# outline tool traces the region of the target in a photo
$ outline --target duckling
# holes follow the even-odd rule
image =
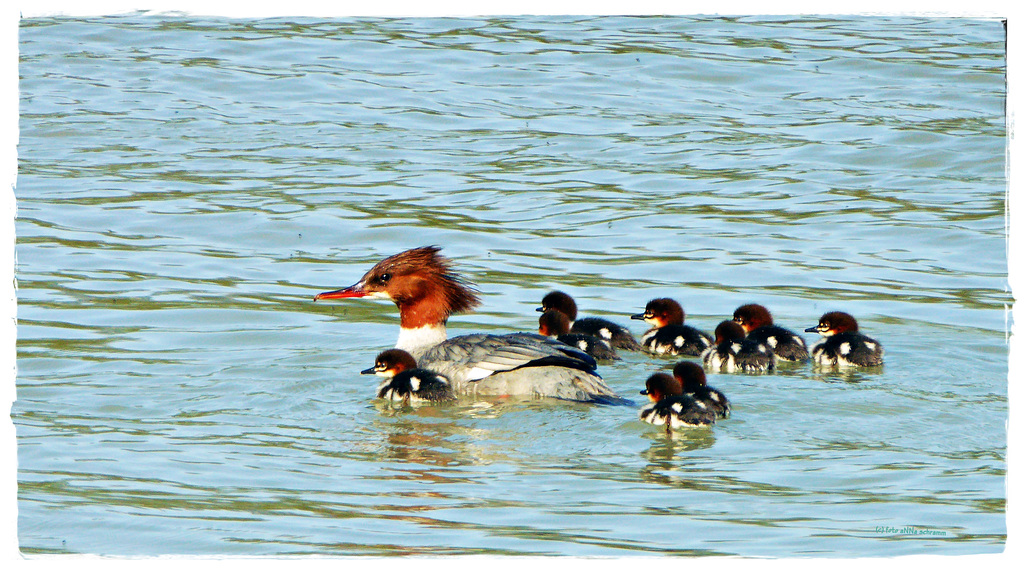
[[[812,348],[812,357],[815,363],[822,366],[877,366],[883,363],[884,350],[879,342],[859,332],[858,323],[854,317],[844,312],[829,312],[820,317],[818,326],[807,328],[805,332],[817,332],[826,338]]]
[[[809,356],[806,344],[803,338],[784,328],[775,325],[771,314],[766,307],[758,304],[745,304],[734,310],[733,320],[742,326],[748,339],[767,345],[778,359],[793,362],[804,362]]]
[[[715,423],[716,417],[715,412],[704,403],[682,393],[682,385],[673,377],[664,373],[655,373],[646,380],[646,388],[639,393],[648,396],[652,402],[641,409],[640,414],[640,420],[654,425],[665,425],[667,433],[679,428],[702,427],[710,426]]]
[[[707,348],[701,356],[705,366],[712,371],[732,373],[737,371],[748,372],[759,372],[775,370],[775,359],[770,348],[764,344],[746,339],[743,329],[739,324],[730,319],[719,324],[715,331],[715,345]]]
[[[608,341],[613,348],[640,352],[642,348],[630,332],[625,328],[605,319],[590,317],[577,320],[578,310],[574,299],[566,293],[559,291],[553,291],[544,296],[541,302],[541,307],[536,309],[539,313],[554,310],[562,312],[569,318],[571,325],[570,332],[598,337]]]
[[[654,354],[677,355],[699,355],[713,343],[709,335],[688,325],[684,325],[685,313],[677,301],[667,298],[659,298],[648,302],[643,313],[631,316],[631,319],[642,320],[651,325],[652,329],[643,335],[642,340],[645,349]]]
[[[673,377],[682,384],[682,393],[689,395],[698,401],[703,403],[714,412],[718,418],[728,418],[731,412],[731,404],[721,391],[707,385],[705,372],[698,364],[688,361],[681,361],[673,369]]]
[[[428,401],[433,402],[450,401],[456,399],[448,379],[434,372],[416,366],[416,362],[412,355],[402,349],[390,349],[382,352],[376,357],[374,367],[361,371],[361,374],[375,374],[385,378],[378,387],[376,397],[406,403]]]
[[[552,336],[559,341],[579,349],[599,360],[617,360],[621,359],[609,342],[601,338],[589,335],[569,333],[571,322],[565,314],[556,310],[552,310],[540,315],[538,334],[545,336]]]

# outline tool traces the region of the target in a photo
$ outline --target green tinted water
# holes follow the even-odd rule
[[[23,553],[246,554],[548,553],[582,555],[654,553],[815,556],[1001,552],[1005,537],[1007,379],[1005,218],[1004,33],[999,21],[913,18],[581,18],[229,20],[129,16],[97,19],[27,19],[20,26],[17,400],[19,540]],[[584,312],[644,330],[629,318],[651,298],[670,296],[684,304],[690,324],[709,330],[746,301],[767,304],[784,327],[803,330],[832,308],[850,311],[888,350],[884,369],[832,374],[792,365],[768,376],[712,375],[709,380],[734,400],[734,415],[708,432],[667,435],[636,420],[636,410],[548,402],[478,401],[398,413],[373,402],[374,380],[358,374],[398,335],[395,307],[378,302],[311,303],[314,293],[350,284],[383,255],[436,243],[483,292],[480,311],[451,319],[450,332],[534,330],[540,297],[556,287],[574,295]],[[646,376],[676,361],[626,353],[600,372],[616,390],[637,400]]]

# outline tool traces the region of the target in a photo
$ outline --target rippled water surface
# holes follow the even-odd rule
[[[128,16],[92,19],[26,19],[20,24],[20,128],[17,237],[18,279],[17,403],[19,540],[24,553],[175,554],[487,554],[833,556],[995,553],[1005,544],[1007,378],[1005,204],[1004,29],[999,21],[946,18],[575,18],[242,20]],[[402,411],[373,401],[375,380],[359,374],[397,336],[397,310],[379,301],[312,302],[313,294],[352,283],[382,256],[426,244],[438,244],[483,294],[482,308],[449,321],[450,332],[534,330],[540,297],[556,288],[573,294],[584,311],[644,331],[630,316],[656,296],[679,299],[691,324],[709,331],[746,301],[767,304],[786,328],[804,330],[828,309],[851,311],[888,352],[884,368],[840,373],[796,365],[765,375],[712,374],[708,380],[734,400],[734,416],[709,430],[669,435],[637,420],[637,409],[544,401],[474,400]],[[600,370],[612,388],[638,401],[645,377],[677,360],[628,353]]]

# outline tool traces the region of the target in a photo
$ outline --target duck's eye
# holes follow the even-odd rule
[[[391,280],[392,276],[390,273],[383,273],[378,279],[382,284],[386,284]]]

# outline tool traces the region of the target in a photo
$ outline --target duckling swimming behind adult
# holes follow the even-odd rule
[[[608,341],[613,348],[639,352],[643,349],[629,330],[604,318],[588,317],[577,320],[578,312],[577,306],[572,296],[560,291],[553,291],[544,296],[537,311],[544,312],[555,310],[563,313],[569,318],[571,325],[570,332],[598,337]]]
[[[559,341],[581,350],[599,360],[616,360],[621,359],[607,340],[594,336],[569,332],[571,323],[567,315],[557,310],[552,310],[540,315],[538,334],[545,336],[554,337]]]

